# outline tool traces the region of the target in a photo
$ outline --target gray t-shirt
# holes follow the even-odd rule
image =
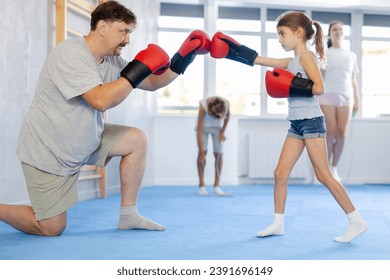
[[[294,120],[311,119],[316,117],[323,116],[323,114],[321,110],[316,96],[310,97],[289,97],[288,99],[289,105],[288,120]],[[296,56],[289,62],[287,70],[295,75],[299,72],[301,73],[303,78],[308,78],[306,73],[303,67],[299,62],[301,55]]]
[[[25,118],[20,131],[17,153],[20,160],[41,170],[54,174],[64,176],[77,172],[99,146],[104,125],[103,113],[91,107],[82,99],[81,95],[98,85],[116,80],[127,62],[120,57],[105,57],[103,64],[98,64],[87,45],[84,36],[79,38],[67,40],[58,45],[48,56],[40,75],[34,98]]]

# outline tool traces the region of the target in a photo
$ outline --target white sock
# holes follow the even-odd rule
[[[214,193],[220,196],[224,196],[225,194],[219,186],[215,186],[217,187],[214,187]]]
[[[257,237],[264,237],[272,235],[284,235],[284,224],[285,216],[286,215],[282,214],[275,213],[274,220],[274,221],[271,225],[266,228],[262,230],[257,233]]]
[[[208,193],[205,186],[201,186],[203,187],[199,187],[198,195],[208,195]]]
[[[122,207],[120,209],[120,216],[118,226],[119,229],[137,229],[154,230],[158,230],[160,231],[165,230],[164,226],[154,222],[138,214],[137,208],[136,205],[132,205],[134,206],[130,206]]]
[[[334,241],[343,243],[347,243],[352,241],[355,238],[366,231],[368,227],[367,223],[363,220],[359,213],[355,210],[354,212],[347,214],[347,217],[349,222],[349,226],[347,230],[344,234],[343,236],[339,236],[334,238]]]

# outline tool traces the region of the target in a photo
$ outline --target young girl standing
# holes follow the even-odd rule
[[[332,195],[347,215],[349,226],[344,235],[333,238],[337,242],[349,242],[367,230],[368,226],[355,208],[342,184],[333,177],[328,164],[328,156],[326,142],[326,131],[324,118],[316,97],[324,93],[324,83],[320,72],[315,54],[308,49],[308,41],[314,38],[314,42],[316,53],[321,60],[325,60],[323,45],[323,34],[320,24],[312,20],[303,13],[293,11],[282,14],[278,19],[277,30],[280,43],[285,51],[294,51],[294,57],[279,59],[258,56],[256,52],[240,44],[233,39],[220,33],[214,35],[211,45],[210,54],[216,58],[226,58],[238,61],[250,65],[259,65],[271,67],[275,67],[273,74],[266,77],[267,89],[270,95],[277,97],[288,97],[289,106],[288,119],[291,124],[280,155],[279,161],[274,172],[274,205],[275,211],[273,223],[257,233],[258,238],[273,235],[281,235],[285,233],[284,226],[288,179],[295,164],[306,147],[312,165],[318,180],[329,189]],[[300,88],[300,81],[309,81],[309,88]],[[295,80],[287,75],[295,76],[299,73],[301,75],[296,86]],[[270,92],[269,88],[277,93]]]

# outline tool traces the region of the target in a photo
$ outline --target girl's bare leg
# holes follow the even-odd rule
[[[275,212],[274,221],[271,225],[257,233],[257,237],[264,237],[272,235],[284,235],[284,217],[285,207],[287,195],[287,187],[288,179],[293,168],[296,162],[299,158],[304,148],[304,144],[303,140],[287,137],[284,143],[278,163],[274,173],[275,180],[274,191],[274,202]]]
[[[306,139],[305,142],[307,150],[318,180],[329,189],[332,195],[346,214],[349,221],[349,226],[346,232],[340,237],[335,237],[335,241],[340,242],[349,242],[367,230],[368,226],[356,210],[343,185],[337,180],[334,177],[330,170],[327,158],[327,153],[325,139],[323,138],[315,138],[313,139]]]

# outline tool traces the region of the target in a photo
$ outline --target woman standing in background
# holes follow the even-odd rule
[[[346,135],[348,131],[348,127],[351,117],[359,110],[359,94],[356,76],[358,72],[358,68],[356,56],[353,52],[346,50],[342,48],[342,42],[344,38],[344,34],[343,30],[344,24],[339,21],[332,21],[329,26],[329,30],[328,34],[329,38],[327,43],[328,47],[326,54],[327,60],[327,64],[323,72],[326,93],[318,97],[321,108],[325,116],[325,120],[327,129],[327,137],[326,137],[329,161],[332,173],[337,180],[341,180],[337,168],[344,146]]]

